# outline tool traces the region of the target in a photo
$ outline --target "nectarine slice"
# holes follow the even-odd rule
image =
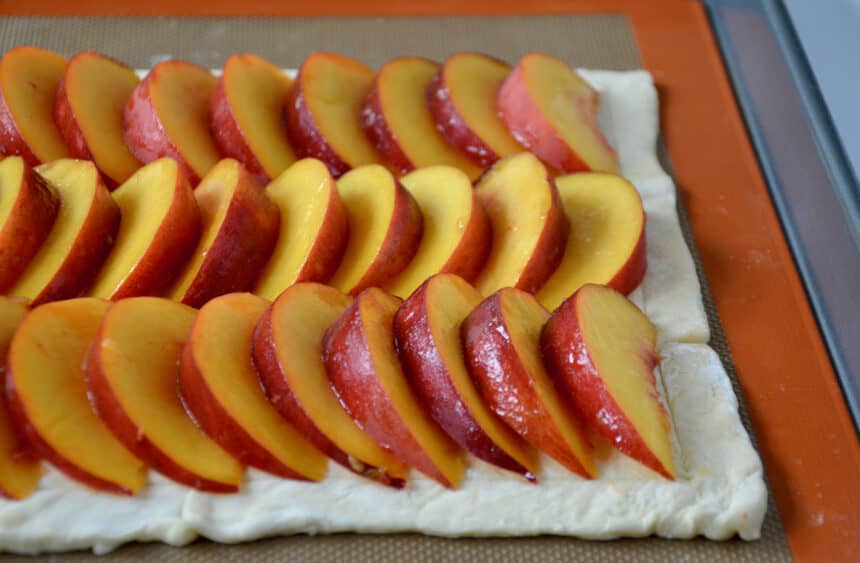
[[[462,324],[462,335],[466,361],[473,380],[492,411],[528,442],[549,455],[573,472],[585,478],[593,478],[598,474],[592,456],[592,449],[584,430],[570,402],[563,397],[543,367],[539,345],[540,331],[550,315],[531,294],[512,288],[504,288],[487,298],[471,312]]]
[[[675,473],[669,416],[660,400],[653,371],[658,362],[655,327],[637,307],[614,289],[587,283],[556,310],[543,330],[541,344],[548,367],[562,387],[566,389],[589,425],[620,451],[668,479],[674,479]]]
[[[326,282],[337,269],[346,246],[349,233],[349,226],[346,209],[339,194],[334,180],[326,166],[320,160],[309,158],[297,162],[266,187],[266,194],[279,207],[281,229],[272,254],[257,282],[255,293],[268,299],[275,299],[281,292],[292,284],[305,281],[314,282]]]
[[[75,55],[69,62],[57,91],[53,109],[54,120],[73,158],[93,160],[105,177],[110,187],[115,187],[127,180],[141,165],[126,146],[122,132],[122,119],[124,106],[140,80],[131,68],[109,57],[89,51]]]
[[[464,475],[465,465],[462,451],[441,428],[437,426],[406,378],[399,362],[393,336],[393,320],[401,301],[377,288],[369,288],[361,293],[326,332],[323,342],[323,355],[326,369],[334,389],[343,404],[362,429],[401,460],[447,487],[457,488]]]
[[[0,155],[20,155],[31,166],[58,159],[67,158],[70,154],[54,122],[52,113],[55,95],[67,64],[67,60],[55,52],[31,46],[19,46],[6,52],[0,61]]]
[[[193,186],[218,162],[220,156],[209,129],[209,100],[215,88],[216,78],[206,69],[183,61],[169,60],[155,65],[144,79],[136,86],[126,104],[123,115],[123,133],[127,146],[138,160],[145,164],[164,157],[175,158]]]
[[[167,292],[170,298],[194,307],[200,307],[210,299],[230,292],[247,290],[252,287],[269,257],[278,237],[280,217],[278,209],[266,195],[261,184],[236,160],[224,159],[211,169],[194,191],[202,222],[202,233],[190,260]]]
[[[306,57],[299,70],[298,76],[291,89],[285,109],[287,129],[291,144],[300,156],[316,157],[327,165],[334,176],[338,177],[352,168],[363,165],[382,162],[381,156],[363,132],[359,115],[363,101],[374,79],[374,72],[362,63],[351,58],[333,53],[315,52]]]
[[[222,154],[240,161],[252,173],[264,181],[277,177],[296,160],[296,155],[288,142],[283,117],[283,110],[292,81],[281,70],[262,58],[252,54],[236,54],[227,59],[210,101],[210,127],[216,144]]]
[[[6,293],[27,267],[50,233],[60,207],[60,203],[56,193],[41,176],[33,172],[20,156],[12,156],[0,160],[0,293]]]
[[[492,234],[489,220],[467,176],[456,168],[440,165],[417,170],[401,178],[401,183],[417,202],[423,217],[423,234],[418,248],[411,262],[386,287],[389,292],[404,298],[408,296],[430,276],[438,272],[455,273],[470,282],[481,272],[492,243]]]
[[[493,237],[491,250],[484,266],[474,283],[478,290],[487,296],[501,287],[514,287],[530,292],[536,292],[556,269],[564,253],[570,226],[562,208],[556,187],[543,165],[531,153],[521,153],[499,161],[485,173],[476,189],[477,195],[490,219]]]
[[[416,251],[423,234],[423,218],[419,207],[415,200],[385,168],[379,165],[369,165],[352,170],[338,180],[337,187],[347,212],[349,227],[349,238],[339,267],[327,283],[350,295],[355,295],[367,287],[386,285],[408,265]]]
[[[282,477],[318,481],[325,477],[328,459],[282,417],[266,397],[259,383],[252,359],[252,337],[256,325],[271,302],[248,293],[233,293],[213,299],[201,308],[194,322],[180,361],[180,389],[184,402],[200,428],[243,463]]]
[[[452,274],[438,274],[429,279],[401,305],[394,319],[395,340],[404,371],[437,423],[463,448],[489,463],[523,475],[533,481],[538,471],[538,461],[534,451],[496,415],[488,408],[471,379],[464,360],[460,336],[461,323],[481,301],[481,295],[460,277]]]
[[[35,306],[48,301],[76,297],[86,290],[110,252],[120,225],[120,210],[102,181],[98,171],[91,161],[63,159],[38,166],[35,171],[48,181],[58,193],[60,201],[60,211],[51,230],[36,256],[8,293],[29,298]]]
[[[387,62],[378,72],[361,110],[362,126],[376,147],[403,175],[416,168],[434,165],[449,165],[460,169],[472,180],[477,178],[483,170],[447,142],[437,128],[425,102],[425,91],[440,67],[437,63],[420,57],[400,57]]]
[[[618,172],[618,160],[615,152],[602,135],[597,122],[599,95],[572,68],[559,59],[540,53],[531,53],[524,56],[499,88],[497,106],[502,119],[515,139],[552,167],[565,172],[590,171]]]
[[[212,492],[236,492],[243,480],[243,467],[197,427],[185,411],[177,387],[179,374],[178,361],[196,313],[194,309],[168,300],[151,297],[136,297],[116,302],[108,308],[87,357],[88,389],[97,413],[113,433],[128,449],[154,469],[176,481],[197,489]]]
[[[285,290],[264,315],[255,330],[253,350],[255,363],[263,386],[269,399],[283,416],[308,437],[316,447],[343,466],[367,477],[390,485],[401,486],[408,473],[408,468],[376,443],[358,426],[344,409],[332,388],[322,360],[322,341],[326,330],[351,303],[351,299],[333,288],[314,283],[299,283]]]
[[[640,197],[634,186],[619,176],[605,173],[579,173],[556,178],[556,184],[565,213],[571,224],[565,253],[557,269],[536,295],[547,309],[553,310],[585,283],[606,284],[625,294],[630,293],[642,282],[646,268],[645,216]]]
[[[9,350],[6,386],[7,397],[14,422],[41,456],[72,478],[94,488],[118,494],[135,494],[146,482],[146,466],[125,448],[93,410],[88,397],[84,364],[86,354],[109,303],[103,300],[91,298],[78,298],[49,303],[32,310],[26,317],[14,336]]]
[[[89,295],[117,300],[124,297],[160,294],[179,272],[194,249],[200,235],[201,223],[199,209],[190,185],[173,159],[166,158],[150,163],[140,169],[112,194],[121,211],[122,218],[114,247],[89,290]]]
[[[499,88],[506,77],[510,74],[511,68],[507,63],[489,56],[477,53],[464,52],[455,54],[448,58],[427,88],[426,95],[427,105],[437,127],[447,140],[481,167],[488,167],[501,158],[523,151],[523,147],[513,138],[497,112],[496,101]]]
[[[0,497],[17,500],[29,496],[35,489],[41,476],[41,466],[38,460],[28,453],[21,437],[14,429],[4,400],[0,396]],[[5,383],[5,372],[6,358],[9,345],[15,332],[27,313],[27,306],[23,301],[0,296],[0,367],[0,391]]]

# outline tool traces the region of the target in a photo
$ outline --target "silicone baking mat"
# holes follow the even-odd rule
[[[42,18],[8,17],[0,20],[0,48],[4,51],[18,44],[35,44],[69,55],[89,49],[109,54],[137,68],[147,68],[165,58],[179,58],[217,69],[231,53],[252,51],[283,67],[296,68],[310,51],[325,50],[346,53],[376,67],[396,55],[420,55],[439,60],[457,51],[482,51],[513,62],[529,50],[552,53],[576,66],[621,70],[642,67],[630,22],[625,15],[578,15],[574,16],[459,17],[285,18]],[[760,542],[671,541],[655,539],[591,542],[559,537],[453,540],[412,535],[351,535],[286,537],[230,546],[201,541],[182,549],[156,544],[139,544],[121,548],[104,560],[193,561],[220,559],[243,562],[277,560],[290,561],[338,560],[347,561],[576,561],[788,561],[792,557],[777,510],[771,499]],[[712,328],[712,346],[717,350],[733,379],[745,424],[750,427],[726,340],[710,296],[686,215],[681,209],[682,227],[699,269]],[[63,561],[91,560],[91,553],[73,553],[45,559]],[[672,167],[661,150],[667,170]]]

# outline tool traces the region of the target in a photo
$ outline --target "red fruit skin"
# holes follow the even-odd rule
[[[273,250],[278,238],[280,225],[280,211],[265,193],[263,186],[242,168],[237,187],[216,237],[208,251],[199,271],[183,296],[182,303],[198,309],[213,298],[229,293],[248,291],[252,288]]]
[[[379,93],[378,76],[368,92],[361,110],[360,116],[362,128],[375,147],[397,170],[401,174],[406,174],[416,168],[409,158],[402,150],[395,135],[388,124],[383,109]]]
[[[590,480],[588,472],[566,446],[562,436],[534,390],[528,373],[520,359],[519,352],[515,349],[507,323],[517,321],[504,318],[500,292],[496,292],[481,303],[463,322],[461,332],[467,365],[473,381],[492,410],[521,436],[580,476]]]
[[[197,365],[190,344],[186,344],[183,350],[180,362],[179,390],[187,412],[199,427],[225,450],[245,465],[255,467],[263,471],[288,479],[307,481],[307,479],[278,460],[257,442],[240,426],[232,418],[220,404],[208,386]]]
[[[437,346],[429,325],[429,315],[427,299],[427,281],[399,307],[394,319],[394,332],[397,350],[405,373],[411,384],[428,408],[433,419],[462,447],[484,461],[510,471],[523,475],[534,482],[535,476],[495,444],[479,425],[459,395]]]
[[[522,67],[518,64],[501,85],[497,100],[497,105],[500,115],[514,138],[530,150],[539,158],[556,169],[567,173],[583,171],[589,171],[590,167],[567,144],[558,134],[553,123],[546,118],[535,102],[527,86]]]
[[[642,228],[639,238],[631,256],[607,284],[609,286],[623,294],[627,295],[633,291],[640,285],[644,278],[647,271],[647,245],[645,227],[646,221],[643,221]]]
[[[468,125],[451,99],[450,92],[444,79],[444,65],[428,85],[425,94],[426,103],[438,130],[451,145],[455,147],[480,167],[487,168],[502,158],[478,136]]]
[[[100,348],[97,344],[103,337],[99,333],[87,355],[85,362],[87,374],[87,386],[91,403],[96,413],[119,441],[134,455],[143,461],[151,468],[179,483],[201,491],[213,493],[233,493],[238,491],[238,487],[206,479],[190,472],[175,462],[147,437],[144,433],[126,414],[110,385],[101,368]]]
[[[550,186],[552,201],[547,216],[546,223],[533,252],[520,277],[517,281],[516,287],[530,293],[536,293],[555,271],[563,258],[566,248],[570,227],[570,223],[564,211],[555,183],[548,175],[547,180]]]
[[[324,283],[332,277],[340,265],[347,243],[349,235],[349,222],[346,207],[336,189],[332,189],[326,212],[326,216],[323,221],[325,235],[317,238],[308,254],[308,259],[302,267],[296,278],[295,283],[306,282],[313,282]]]
[[[226,95],[223,74],[218,80],[210,101],[209,115],[210,119],[210,129],[217,148],[224,156],[235,159],[243,164],[249,172],[255,176],[262,183],[268,183],[271,179],[249,146],[232,110]]]
[[[68,97],[65,73],[61,80],[54,100],[53,113],[54,121],[63,139],[73,158],[93,161],[85,136],[80,128]]]
[[[32,301],[33,307],[47,302],[78,297],[87,289],[101,266],[106,260],[115,241],[121,219],[120,209],[101,180],[101,176],[97,176],[98,185],[94,199],[83,228],[74,242],[70,253],[68,254],[54,277]]]
[[[360,310],[360,301],[368,292],[364,292],[357,297],[338,319],[326,332],[323,342],[323,360],[333,388],[346,409],[362,429],[375,441],[405,463],[417,469],[449,489],[452,485],[441,473],[414,438],[394,407],[376,374],[371,355]],[[380,320],[391,329],[394,314]],[[366,291],[381,291],[374,288]]]
[[[45,180],[25,164],[21,189],[7,219],[0,227],[0,293],[4,293],[11,288],[32,260],[49,234],[60,208],[59,198]]]
[[[358,471],[350,461],[349,456],[320,431],[316,425],[308,416],[295,396],[280,364],[272,335],[272,318],[273,304],[263,315],[254,331],[252,353],[260,382],[265,394],[276,410],[316,447],[327,456],[347,469],[361,475],[398,489],[405,486],[404,480],[391,477],[379,472],[377,468],[370,466],[364,471]]]
[[[449,259],[440,270],[440,273],[451,273],[459,276],[469,283],[473,282],[482,270],[491,250],[492,240],[492,226],[486,211],[473,190],[472,197],[472,213],[467,226],[459,244]]]
[[[557,308],[541,332],[541,351],[549,372],[559,386],[563,388],[587,423],[618,450],[670,480],[674,479],[646,445],[635,428],[607,389],[591,358],[579,326],[577,311],[577,291]],[[658,362],[655,354],[647,358],[652,371]],[[657,385],[652,372],[652,383]]]
[[[0,154],[7,156],[21,156],[29,166],[35,166],[42,163],[40,159],[35,155],[27,144],[19,130],[15,121],[9,109],[2,91],[0,91]]]
[[[13,427],[18,435],[26,442],[26,450],[45,460],[72,479],[90,488],[115,494],[133,496],[133,492],[125,488],[92,475],[73,464],[51,447],[39,434],[36,428],[30,423],[26,410],[17,393],[14,380],[16,376],[8,366],[5,381],[5,397]]]
[[[302,89],[302,77],[300,73],[290,90],[284,110],[289,143],[295,148],[298,157],[313,157],[325,163],[332,175],[337,178],[351,169],[350,165],[343,160],[329,144],[317,126],[314,118],[305,101]]]

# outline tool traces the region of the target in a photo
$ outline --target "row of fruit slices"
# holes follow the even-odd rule
[[[192,488],[223,493],[238,491],[247,465],[287,479],[324,480],[329,458],[358,474],[390,487],[403,488],[411,467],[452,489],[460,484],[467,466],[466,452],[533,482],[540,474],[537,452],[542,451],[584,479],[598,476],[591,443],[602,440],[666,478],[674,478],[670,424],[655,387],[655,328],[643,313],[621,294],[605,286],[586,284],[550,315],[530,293],[507,287],[484,299],[475,288],[454,274],[433,275],[405,301],[372,287],[352,299],[333,288],[312,282],[292,285],[273,302],[248,293],[231,293],[211,300],[198,311],[164,298],[140,297],[111,302],[87,297],[49,303],[29,310],[21,301],[0,297],[0,357],[6,364],[0,408],[0,491],[12,498],[25,498],[39,484],[41,457],[80,483],[108,492],[135,495],[146,483],[148,467]]]
[[[174,59],[157,64],[142,81],[128,66],[94,52],[83,52],[68,60],[56,53],[26,45],[8,51],[0,61],[0,154],[23,156],[31,166],[68,157],[93,160],[111,187],[124,183],[140,165],[165,157],[174,157],[194,185],[223,157],[236,158],[264,182],[275,178],[300,157],[315,157],[325,162],[335,177],[363,164],[384,164],[399,174],[438,163],[458,167],[474,181],[483,169],[503,157],[529,149],[555,171],[617,171],[617,157],[597,128],[598,95],[574,70],[558,59],[542,54],[525,55],[514,69],[502,61],[476,53],[459,53],[441,65],[418,57],[401,57],[388,62],[377,73],[354,59],[330,53],[313,53],[305,59],[294,82],[270,62],[246,53],[229,57],[218,80],[206,69]]]
[[[113,300],[144,295],[169,297],[195,308],[226,292],[250,291],[272,300],[291,284],[306,281],[326,283],[352,296],[374,285],[405,298],[433,273],[448,272],[462,276],[486,296],[504,286],[532,292],[551,310],[586,282],[608,284],[626,294],[638,286],[646,270],[644,214],[637,190],[619,176],[603,173],[579,173],[550,179],[543,164],[528,152],[498,160],[474,187],[462,171],[443,165],[416,170],[398,180],[379,164],[357,167],[335,181],[323,162],[309,158],[298,161],[266,187],[232,158],[219,161],[193,191],[174,159],[164,158],[142,167],[112,193],[107,190],[92,162],[67,159],[29,168],[19,156],[0,160],[0,293],[28,298],[34,305],[86,295]]]

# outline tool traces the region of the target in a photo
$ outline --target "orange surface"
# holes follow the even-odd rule
[[[313,3],[291,3],[269,0],[254,3],[235,0],[150,0],[146,3],[46,0],[15,2],[0,0],[0,14],[294,15],[412,15],[592,13],[628,13],[632,21],[644,66],[654,74],[662,99],[661,125],[721,318],[727,334],[761,452],[795,558],[799,561],[853,561],[860,550],[860,446],[830,363],[739,114],[702,5],[688,0],[583,0],[439,0],[435,2],[401,2],[394,0],[331,0]],[[718,202],[728,213],[712,213]]]

